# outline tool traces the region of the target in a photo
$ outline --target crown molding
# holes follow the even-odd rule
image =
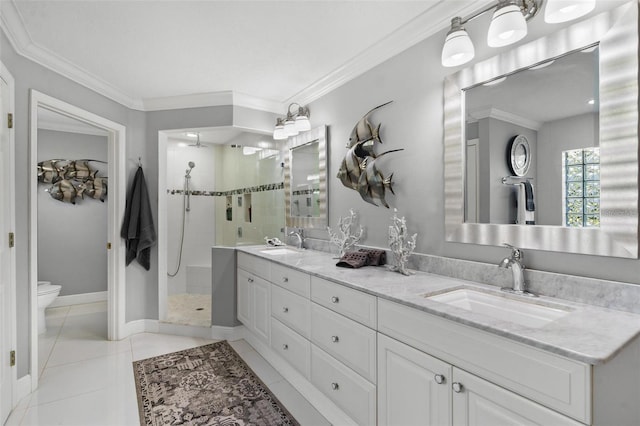
[[[541,122],[524,117],[505,111],[491,107],[486,107],[467,112],[467,116],[472,119],[470,122],[474,122],[486,118],[492,118],[537,131],[541,128],[542,124]]]
[[[283,102],[286,105],[294,101],[304,105],[318,99],[351,80],[363,74],[378,65],[442,30],[449,28],[452,17],[459,16],[466,16],[491,2],[487,0],[478,0],[461,2],[457,1],[448,1],[442,0],[431,7],[405,25],[395,31],[346,63],[332,72]]]
[[[244,107],[257,110],[275,113],[281,113],[286,108],[282,103],[275,101],[267,100],[249,95],[231,91],[224,91],[220,92],[214,92],[153,98],[147,98],[142,101],[144,111],[155,111],[201,107],[226,106],[230,105]]]
[[[282,102],[257,98],[253,96],[228,91],[153,98],[137,99],[78,66],[33,42],[25,27],[22,17],[13,0],[1,1],[0,25],[17,53],[90,89],[131,109],[145,111],[153,111],[226,105],[240,106],[270,112],[281,113],[292,101],[304,105],[316,100],[385,61],[434,34],[449,27],[452,16],[465,16],[488,4],[490,0],[477,0],[461,2],[441,0],[408,23],[373,45],[329,74]]]
[[[142,103],[135,100],[117,88],[73,63],[46,49],[34,43],[24,25],[24,21],[13,0],[0,2],[1,11],[0,15],[1,26],[10,42],[17,53],[46,68],[56,72],[69,79],[123,105],[132,109],[140,109]]]

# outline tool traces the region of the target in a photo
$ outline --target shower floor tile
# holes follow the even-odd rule
[[[211,295],[207,294],[177,294],[168,296],[168,310],[166,322],[176,324],[211,327]]]

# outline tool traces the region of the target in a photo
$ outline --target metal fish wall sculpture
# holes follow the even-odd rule
[[[375,200],[379,200],[385,207],[390,208],[385,199],[387,189],[393,193],[392,184],[393,173],[387,178],[379,171],[375,163],[376,159],[392,152],[402,151],[404,149],[397,149],[386,151],[380,154],[375,154],[375,147],[377,143],[381,144],[380,131],[381,124],[373,125],[369,119],[370,115],[378,109],[393,102],[389,101],[368,111],[355,125],[350,135],[346,146],[348,150],[340,166],[337,176],[345,187],[358,191],[364,201],[378,206]]]
[[[85,194],[89,197],[104,202],[107,194],[108,177],[97,177],[98,170],[91,167],[89,162],[105,162],[98,160],[69,160],[54,159],[42,161],[38,165],[38,181],[44,183],[50,183],[54,185],[45,190],[55,199],[64,202],[75,204],[78,197],[84,199]]]

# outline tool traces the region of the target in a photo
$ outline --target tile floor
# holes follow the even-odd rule
[[[209,327],[211,324],[211,306],[212,302],[210,294],[190,294],[183,293],[168,296],[167,313],[167,318],[166,322],[174,324],[178,324]]]
[[[48,331],[39,338],[39,357],[40,371],[39,388],[20,402],[7,421],[6,426],[25,425],[41,426],[58,425],[99,426],[118,426],[139,425],[139,420],[132,365],[133,361],[209,343],[213,340],[149,333],[137,334],[121,341],[106,341],[106,303],[89,304],[47,309]],[[327,421],[245,341],[229,342],[253,370],[302,425],[329,425]]]

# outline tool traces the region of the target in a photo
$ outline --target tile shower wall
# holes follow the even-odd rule
[[[191,173],[190,190],[192,194],[190,198],[191,211],[186,213],[182,265],[176,277],[168,277],[168,294],[192,293],[205,294],[204,288],[210,291],[210,248],[214,245],[233,246],[263,242],[264,235],[282,237],[281,230],[284,226],[284,202],[282,161],[280,153],[274,151],[268,156],[260,151],[251,155],[244,155],[242,149],[224,145],[209,145],[205,148],[179,146],[179,141],[170,139],[167,146],[167,175],[168,241],[167,258],[168,272],[173,273],[177,266],[184,205],[184,178],[190,160],[196,164]],[[202,279],[209,275],[207,282]]]
[[[167,269],[169,273],[174,273],[177,267],[184,206],[183,190],[186,171],[191,160],[196,165],[191,172],[190,191],[205,191],[215,188],[215,149],[211,147],[204,148],[182,147],[178,145],[178,141],[169,139],[167,147],[167,187],[169,191],[167,198]],[[215,244],[214,207],[214,197],[191,195],[190,200],[190,211],[185,214],[185,225],[182,264],[178,273],[175,277],[168,277],[168,295],[187,293],[188,288],[198,288],[202,287],[201,283],[194,282],[188,285],[187,280],[188,276],[197,277],[203,274],[188,274],[192,267],[200,271],[204,268],[210,268],[210,247]]]

